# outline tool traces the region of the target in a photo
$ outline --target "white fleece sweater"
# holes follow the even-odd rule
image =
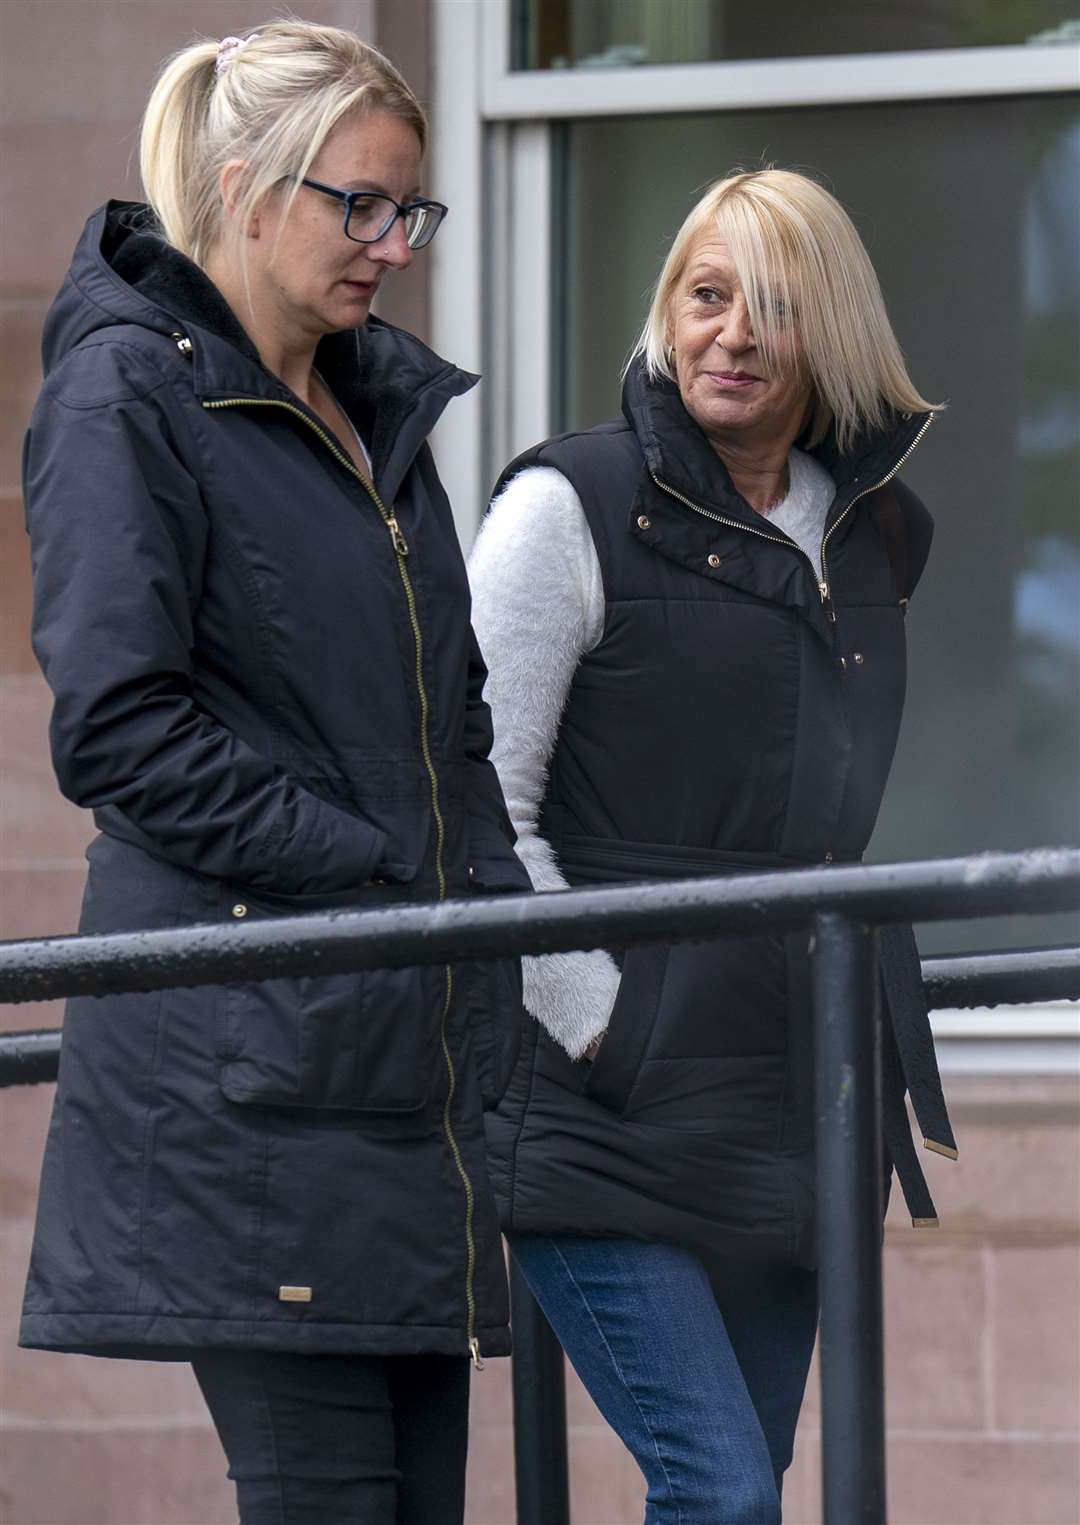
[[[537,892],[568,888],[551,844],[537,833],[538,816],[561,717],[578,663],[600,640],[604,628],[605,600],[599,563],[581,501],[571,483],[554,468],[532,467],[516,475],[493,504],[480,531],[469,562],[474,628],[490,674],[484,693],[495,722],[492,756],[518,838],[517,851]],[[525,1007],[575,1060],[606,1028],[619,983],[619,970],[608,952],[596,950],[524,958],[523,963]],[[809,555],[820,581],[820,545],[835,486],[827,473],[809,457],[793,449],[789,455],[790,493],[767,517]]]

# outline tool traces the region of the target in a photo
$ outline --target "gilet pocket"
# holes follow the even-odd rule
[[[445,970],[435,967],[287,978],[229,985],[220,988],[216,1040],[218,1080],[224,1095],[235,1103],[405,1115],[424,1108],[431,1094],[437,1063],[440,1019],[445,998]],[[244,923],[283,915],[283,907],[243,896]],[[297,915],[314,907],[291,907]]]
[[[621,1114],[625,1110],[650,1041],[664,986],[670,952],[670,945],[638,945],[627,950],[622,961],[621,979],[605,1036],[585,1081],[584,1094],[611,1110]]]

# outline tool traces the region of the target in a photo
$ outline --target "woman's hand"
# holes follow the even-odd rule
[[[596,1058],[605,1035],[606,1030],[596,1035],[589,1043],[582,1054],[582,1059],[592,1063]]]

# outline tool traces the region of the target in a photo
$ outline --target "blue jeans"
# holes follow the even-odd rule
[[[510,1242],[515,1259],[591,1397],[638,1462],[648,1484],[645,1525],[778,1525],[783,1471],[788,1467],[817,1326],[816,1275],[797,1268],[756,1264],[708,1267],[692,1253],[658,1244],[616,1239],[511,1235]]]

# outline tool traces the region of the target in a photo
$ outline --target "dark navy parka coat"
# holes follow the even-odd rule
[[[34,646],[55,698],[50,742],[62,791],[97,818],[81,930],[91,932],[243,923],[282,913],[527,888],[488,753],[491,737],[461,555],[426,439],[446,405],[475,381],[408,335],[380,322],[324,340],[315,362],[370,448],[378,503],[323,424],[266,368],[219,293],[195,266],[146,230],[144,209],[113,202],[91,217],[45,329],[45,384],[26,439],[24,480],[35,577]],[[512,964],[332,976],[70,1001],[21,1334],[24,1345],[177,1358],[200,1346],[371,1353],[505,1353],[509,1347],[503,1263],[483,1155],[481,1088],[494,1097],[510,1059],[520,1006]]]

